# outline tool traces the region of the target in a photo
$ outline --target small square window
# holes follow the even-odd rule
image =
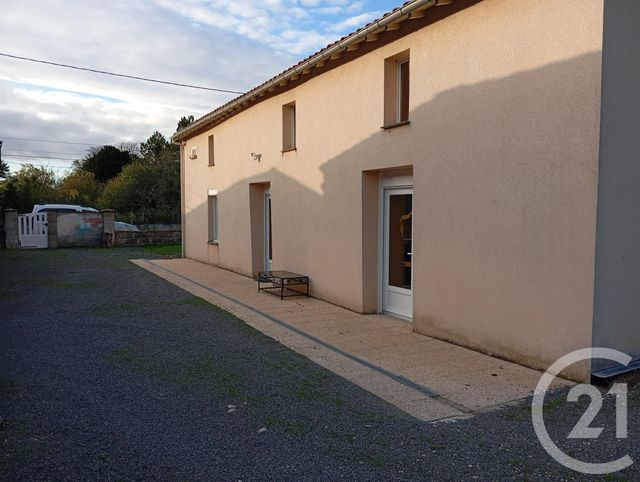
[[[384,108],[384,126],[392,126],[409,122],[410,66],[409,55],[408,51],[389,58],[385,60]]]
[[[218,242],[218,195],[208,195],[208,226],[209,242],[216,243]]]
[[[213,166],[215,165],[214,154],[214,136],[209,134],[208,139],[208,164],[209,166]]]
[[[282,122],[283,138],[283,145],[282,150],[285,151],[296,149],[296,109],[295,102],[283,105],[283,118]]]

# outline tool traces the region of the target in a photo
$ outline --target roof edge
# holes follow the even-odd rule
[[[455,0],[412,0],[395,9],[354,32],[331,44],[260,85],[241,95],[201,117],[187,127],[175,133],[171,138],[172,142],[178,144],[195,136],[229,117],[241,111],[272,93],[278,88],[309,74],[316,67],[323,66],[326,61],[337,58],[351,47],[366,41],[377,40],[377,35],[388,30],[394,30],[399,23],[413,16],[418,19],[423,16],[422,12],[432,7],[452,4]]]

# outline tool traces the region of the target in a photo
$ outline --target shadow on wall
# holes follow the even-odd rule
[[[251,249],[249,211],[249,183],[269,182],[272,196],[274,267],[310,274],[314,295],[361,312],[375,311],[377,292],[377,222],[377,190],[371,188],[372,171],[413,166],[414,189],[414,329],[539,367],[576,348],[590,345],[592,311],[596,196],[598,163],[600,51],[537,69],[445,91],[410,112],[411,125],[377,132],[321,166],[322,195],[303,185],[305,156],[312,158],[303,145],[306,133],[300,132],[297,159],[263,159],[272,166],[268,171],[247,178],[218,193],[221,225],[233,225],[234,238],[225,237],[225,227],[220,228],[220,265],[250,275],[252,263],[246,259],[260,255]],[[193,210],[186,224],[207,222],[206,201]],[[332,142],[337,124],[312,133]],[[341,91],[326,103],[339,102]],[[281,171],[295,172],[295,179]]]

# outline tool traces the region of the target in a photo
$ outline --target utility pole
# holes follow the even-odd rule
[[[0,179],[6,179],[9,173],[9,169],[8,164],[6,164],[2,161],[2,157],[1,152],[3,142],[4,141],[0,140]]]

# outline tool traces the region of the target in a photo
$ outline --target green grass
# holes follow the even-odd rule
[[[92,311],[94,315],[99,315],[104,316],[130,314],[134,313],[140,310],[140,305],[135,303],[122,303],[118,304],[109,303],[105,304],[100,304],[95,306]]]
[[[177,256],[181,255],[182,249],[182,244],[166,244],[164,245],[154,245],[144,246],[141,248],[152,254],[162,256]]]
[[[125,346],[113,351],[109,358],[112,363],[119,367],[132,370],[142,375],[151,377],[178,385],[193,385],[197,384],[217,389],[223,392],[229,398],[245,397],[246,375],[242,369],[228,369],[221,362],[210,357],[204,357],[189,364],[180,364],[178,360],[173,364],[162,365],[155,360],[148,358],[131,346]]]
[[[9,392],[13,390],[17,387],[17,382],[14,380],[10,378],[3,375],[0,375],[0,393],[4,393]]]
[[[199,383],[220,389],[228,398],[238,399],[245,396],[246,375],[242,370],[238,369],[234,371],[228,369],[220,363],[211,358],[204,358],[185,369],[180,379],[181,383]]]
[[[191,306],[211,310],[225,317],[243,334],[250,337],[263,337],[265,342],[269,342],[270,339],[238,317],[218,306],[204,299],[194,295],[194,296],[178,301],[176,305],[187,306]]]
[[[16,292],[13,290],[2,287],[0,287],[0,298],[5,297],[9,297],[11,296]]]
[[[307,434],[311,430],[302,423],[295,421],[291,421],[281,417],[266,416],[263,421],[267,428],[271,428],[279,426],[284,428],[288,432],[292,434],[299,435]]]
[[[48,288],[71,289],[83,289],[94,288],[99,287],[99,283],[95,282],[78,283],[56,280],[58,279],[49,279],[44,282],[44,286]]]

